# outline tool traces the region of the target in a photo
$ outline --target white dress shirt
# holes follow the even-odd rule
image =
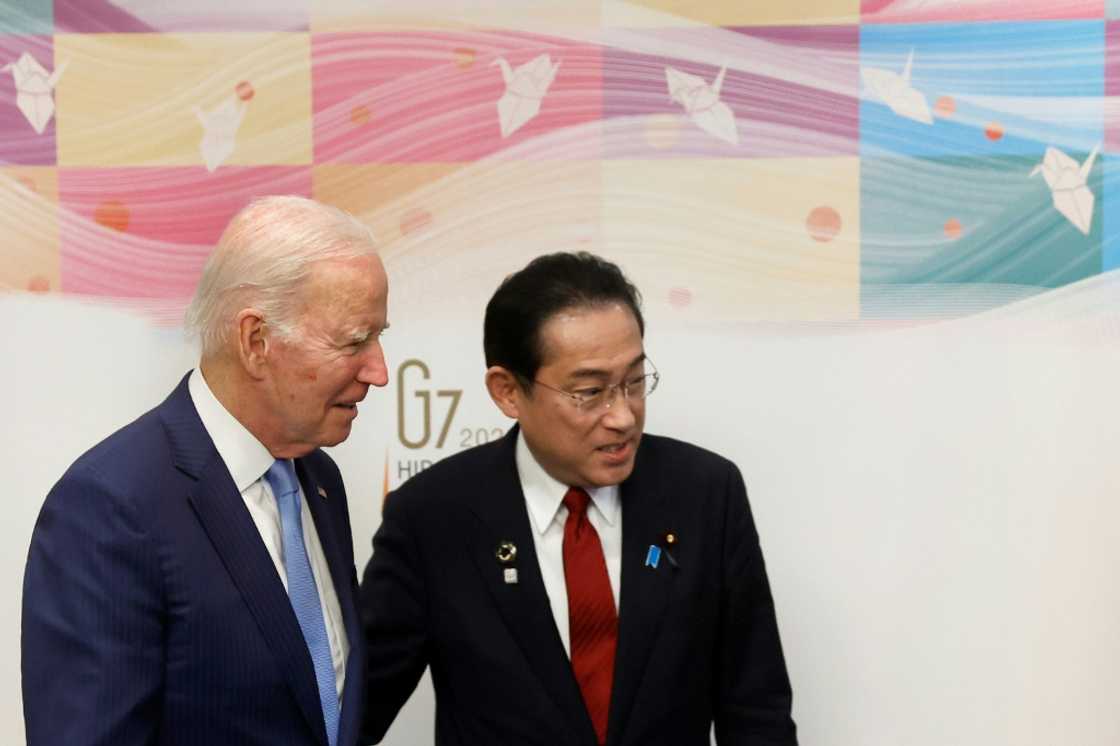
[[[198,368],[191,373],[188,385],[190,395],[201,420],[241,495],[282,582],[287,591],[287,577],[284,563],[282,533],[278,504],[264,475],[275,460],[265,447],[218,401]],[[349,644],[342,619],[340,606],[327,563],[303,489],[300,484],[302,526],[305,546],[320,599],[335,673],[337,693],[341,702]]]
[[[570,658],[570,639],[568,601],[563,561],[563,543],[564,527],[569,512],[563,504],[563,498],[569,488],[549,475],[534,458],[525,441],[523,435],[519,433],[516,449],[516,465],[532,526],[535,547],[545,588],[563,645]],[[618,485],[587,489],[591,500],[587,512],[588,519],[599,535],[605,559],[616,610],[619,609],[622,538],[622,512]]]

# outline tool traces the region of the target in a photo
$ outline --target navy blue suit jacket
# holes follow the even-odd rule
[[[504,439],[451,456],[414,477],[389,496],[363,581],[360,602],[368,647],[366,739],[379,741],[426,667],[430,665],[436,696],[436,742],[438,746],[595,746],[596,736],[560,637],[542,579],[527,510],[515,464],[516,426]],[[715,454],[679,441],[647,434],[641,440],[632,474],[621,486],[622,546],[618,641],[607,736],[607,746],[708,746],[713,723],[720,746],[796,746],[796,730],[791,715],[791,693],[763,559],[742,478],[733,463]],[[495,550],[505,541],[516,545],[517,583],[508,583]],[[669,549],[654,566],[646,563],[651,545]]]
[[[196,413],[185,379],[163,403],[79,457],[48,495],[34,530],[24,580],[22,630],[22,683],[28,746],[133,746],[153,744],[183,746],[327,746],[327,740],[311,658],[281,580],[239,492]],[[351,646],[342,705],[339,745],[355,745],[364,697],[364,650],[355,603],[357,586],[346,498],[338,470],[330,458],[318,450],[295,463],[331,573]]]

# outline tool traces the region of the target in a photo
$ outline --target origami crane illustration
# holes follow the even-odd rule
[[[23,52],[17,61],[0,68],[0,72],[11,72],[17,92],[16,104],[25,117],[38,134],[42,134],[54,111],[53,90],[64,71],[67,63],[63,61],[50,75],[28,52]]]
[[[710,85],[700,77],[679,71],[671,67],[666,67],[665,72],[668,89],[671,98],[682,106],[696,125],[713,136],[732,144],[738,144],[739,138],[734,112],[718,98],[727,67],[723,67]]]
[[[1086,183],[1099,150],[1099,142],[1092,150],[1086,160],[1081,164],[1063,152],[1053,147],[1047,147],[1043,161],[1032,170],[1030,176],[1034,176],[1041,172],[1052,193],[1054,207],[1085,235],[1090,233],[1095,199]]]
[[[886,104],[896,115],[929,125],[933,125],[933,118],[925,96],[911,85],[911,72],[914,54],[911,49],[902,73],[898,74],[892,71],[878,68],[861,68],[861,77],[874,94]]]
[[[548,54],[543,54],[513,69],[504,58],[498,58],[492,64],[499,65],[506,87],[505,92],[497,103],[501,136],[506,138],[534,118],[539,112],[543,98],[554,81],[560,62],[553,64]]]
[[[236,144],[236,135],[243,119],[247,106],[233,94],[218,106],[208,113],[197,108],[193,109],[203,128],[203,134],[200,146],[201,155],[208,171],[212,172],[222,164],[234,151]]]

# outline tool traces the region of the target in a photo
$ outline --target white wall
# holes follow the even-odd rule
[[[745,474],[767,559],[795,695],[795,711],[804,743],[843,746],[977,744],[1113,746],[1120,741],[1115,705],[1119,690],[1120,532],[1115,450],[1120,437],[1116,383],[1120,376],[1115,280],[1108,275],[989,314],[922,327],[692,326],[666,318],[651,318],[646,347],[664,377],[649,405],[649,430],[693,440],[735,459]],[[10,600],[0,618],[0,742],[23,743],[18,672],[20,586],[27,543],[41,499],[70,461],[91,444],[163,398],[193,361],[177,330],[159,329],[126,314],[61,298],[0,296],[0,386],[4,399],[0,459],[11,505],[0,553],[0,594]],[[430,390],[462,389],[462,399],[443,449],[406,450],[396,438],[397,382],[367,398],[350,440],[334,450],[350,490],[359,568],[365,564],[378,515],[387,458],[394,487],[398,462],[452,453],[462,431],[506,426],[484,395],[478,321],[396,326],[387,341],[393,367],[412,357],[428,364]],[[432,694],[425,682],[389,734],[390,746],[432,744]],[[410,379],[405,404],[414,408],[419,379]],[[446,400],[435,401],[434,419],[441,423]]]

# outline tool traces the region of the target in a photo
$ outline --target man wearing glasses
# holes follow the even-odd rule
[[[718,744],[796,744],[790,688],[759,543],[740,473],[732,463],[699,447],[643,432],[646,401],[660,378],[644,351],[639,294],[613,263],[582,253],[543,255],[503,282],[487,306],[484,330],[487,388],[496,405],[517,423],[503,440],[449,457],[390,494],[360,593],[368,649],[366,737],[378,742],[428,665],[437,696],[437,745],[707,746],[713,724]]]

